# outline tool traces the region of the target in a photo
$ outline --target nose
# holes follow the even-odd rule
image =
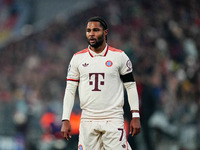
[[[89,33],[89,36],[94,36],[94,31],[92,29]]]

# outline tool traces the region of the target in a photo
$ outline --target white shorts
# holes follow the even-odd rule
[[[124,127],[124,123],[123,121],[115,120],[107,120],[103,121],[93,120],[81,120],[79,131],[79,143],[78,150],[132,150],[130,146],[127,141],[126,137],[126,133]]]

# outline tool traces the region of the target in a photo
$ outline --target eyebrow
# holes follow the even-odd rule
[[[86,30],[94,30],[99,29],[97,30],[101,29],[97,27],[93,28],[86,28]]]

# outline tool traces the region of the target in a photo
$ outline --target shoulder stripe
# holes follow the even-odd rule
[[[119,49],[117,49],[113,47],[109,46],[109,50],[114,52],[118,52],[122,53],[123,51]]]
[[[67,79],[67,81],[72,81],[79,82],[79,80],[73,79]]]
[[[76,55],[88,52],[89,51],[87,47],[86,49],[80,51],[74,54]]]

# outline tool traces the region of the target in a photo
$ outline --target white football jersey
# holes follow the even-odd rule
[[[123,119],[124,92],[123,83],[119,75],[124,75],[128,73],[132,72],[132,66],[131,62],[126,54],[121,50],[112,47],[107,45],[103,51],[98,54],[89,49],[89,47],[75,54],[74,55],[71,60],[68,71],[67,80],[69,82],[78,82],[79,97],[80,101],[80,105],[82,112],[81,119],[105,119],[118,118]]]

